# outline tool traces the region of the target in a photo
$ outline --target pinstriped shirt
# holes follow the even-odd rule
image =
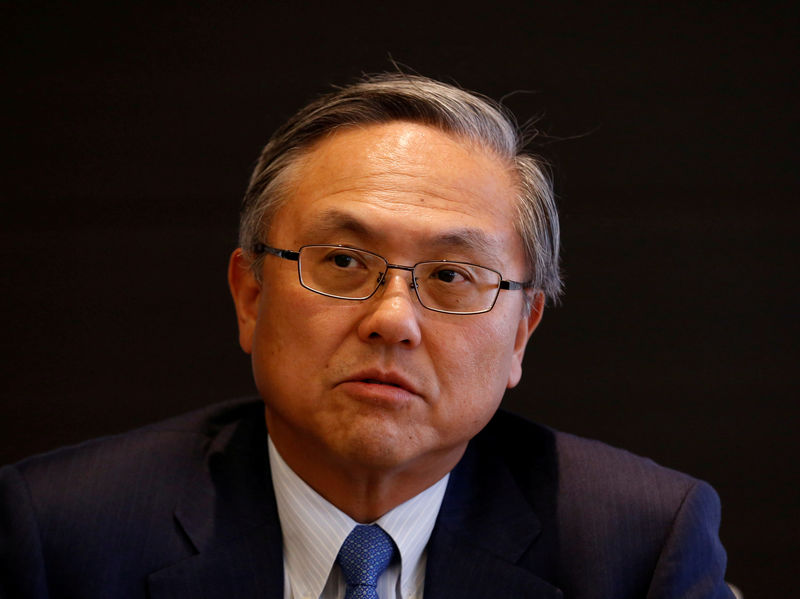
[[[284,599],[340,599],[344,597],[345,585],[341,571],[335,560],[341,545],[350,532],[358,523],[324,499],[290,469],[269,438],[269,455],[272,479],[282,531],[284,566]],[[422,599],[426,560],[426,547],[441,505],[449,474],[426,490],[390,511],[375,522],[391,535],[399,550],[400,560],[395,559],[379,579],[377,589],[380,599]]]

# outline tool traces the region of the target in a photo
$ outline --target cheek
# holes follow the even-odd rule
[[[508,330],[509,326],[486,320],[488,322],[477,322],[467,330],[454,331],[452,335],[440,337],[432,356],[443,393],[444,409],[451,414],[456,412],[462,415],[464,424],[478,423],[481,427],[495,412],[505,391],[513,350],[513,334]]]
[[[488,384],[495,379],[505,379],[510,365],[510,359],[513,352],[514,335],[507,321],[487,320],[479,323],[465,336],[463,341],[465,346],[460,350],[461,361],[465,363],[465,367],[470,369],[480,381]]]
[[[299,352],[298,348],[306,347],[311,350],[314,346],[307,344],[308,330],[303,324],[307,320],[302,317],[302,298],[296,298],[285,290],[276,290],[271,293],[267,288],[262,295],[255,332],[253,357],[254,373],[260,390],[263,385],[279,385],[283,379],[293,379],[296,373],[294,369],[287,367],[293,365],[299,369],[305,366],[302,362],[310,357],[308,353]],[[296,306],[300,309],[290,309]]]
[[[333,301],[303,289],[298,286],[279,289],[271,295],[265,295],[260,305],[254,343],[253,361],[260,389],[262,382],[267,385],[299,388],[305,393],[313,390],[314,382],[320,380],[329,364],[331,358],[341,345],[351,327],[347,312],[347,306],[338,306],[337,310],[328,309],[327,303]]]

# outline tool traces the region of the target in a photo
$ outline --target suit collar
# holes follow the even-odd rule
[[[264,421],[262,417],[241,420],[218,432],[208,444],[205,462],[194,474],[174,511],[176,523],[197,554],[149,575],[148,582],[152,598],[197,598],[212,599],[232,597],[281,597],[283,592],[283,564],[280,528],[267,455],[267,439]]]

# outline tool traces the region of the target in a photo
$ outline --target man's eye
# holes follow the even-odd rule
[[[339,254],[335,254],[329,257],[329,260],[336,266],[342,268],[354,268],[359,266],[359,262],[354,255],[340,253]]]
[[[433,278],[439,281],[447,283],[451,283],[462,282],[467,280],[463,273],[452,269],[441,269],[433,272]]]

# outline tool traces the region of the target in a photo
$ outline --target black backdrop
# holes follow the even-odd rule
[[[722,495],[722,538],[729,551],[729,577],[750,596],[791,597],[790,564],[797,564],[796,400],[797,326],[796,243],[798,190],[792,128],[796,133],[797,15],[777,6],[706,2],[645,8],[517,1],[476,6],[372,3],[344,8],[337,3],[192,4],[181,8],[96,8],[28,3],[3,8],[4,132],[2,234],[4,327],[0,463],[93,436],[117,432],[218,400],[252,392],[248,360],[239,350],[225,282],[226,258],[235,245],[238,203],[260,147],[277,125],[314,94],[367,72],[391,69],[389,57],[420,72],[499,98],[520,89],[506,100],[522,120],[543,114],[539,127],[550,134],[542,150],[553,161],[562,213],[566,293],[562,307],[549,310],[528,351],[523,382],[507,399],[506,406],[550,425],[619,445],[710,481]]]

